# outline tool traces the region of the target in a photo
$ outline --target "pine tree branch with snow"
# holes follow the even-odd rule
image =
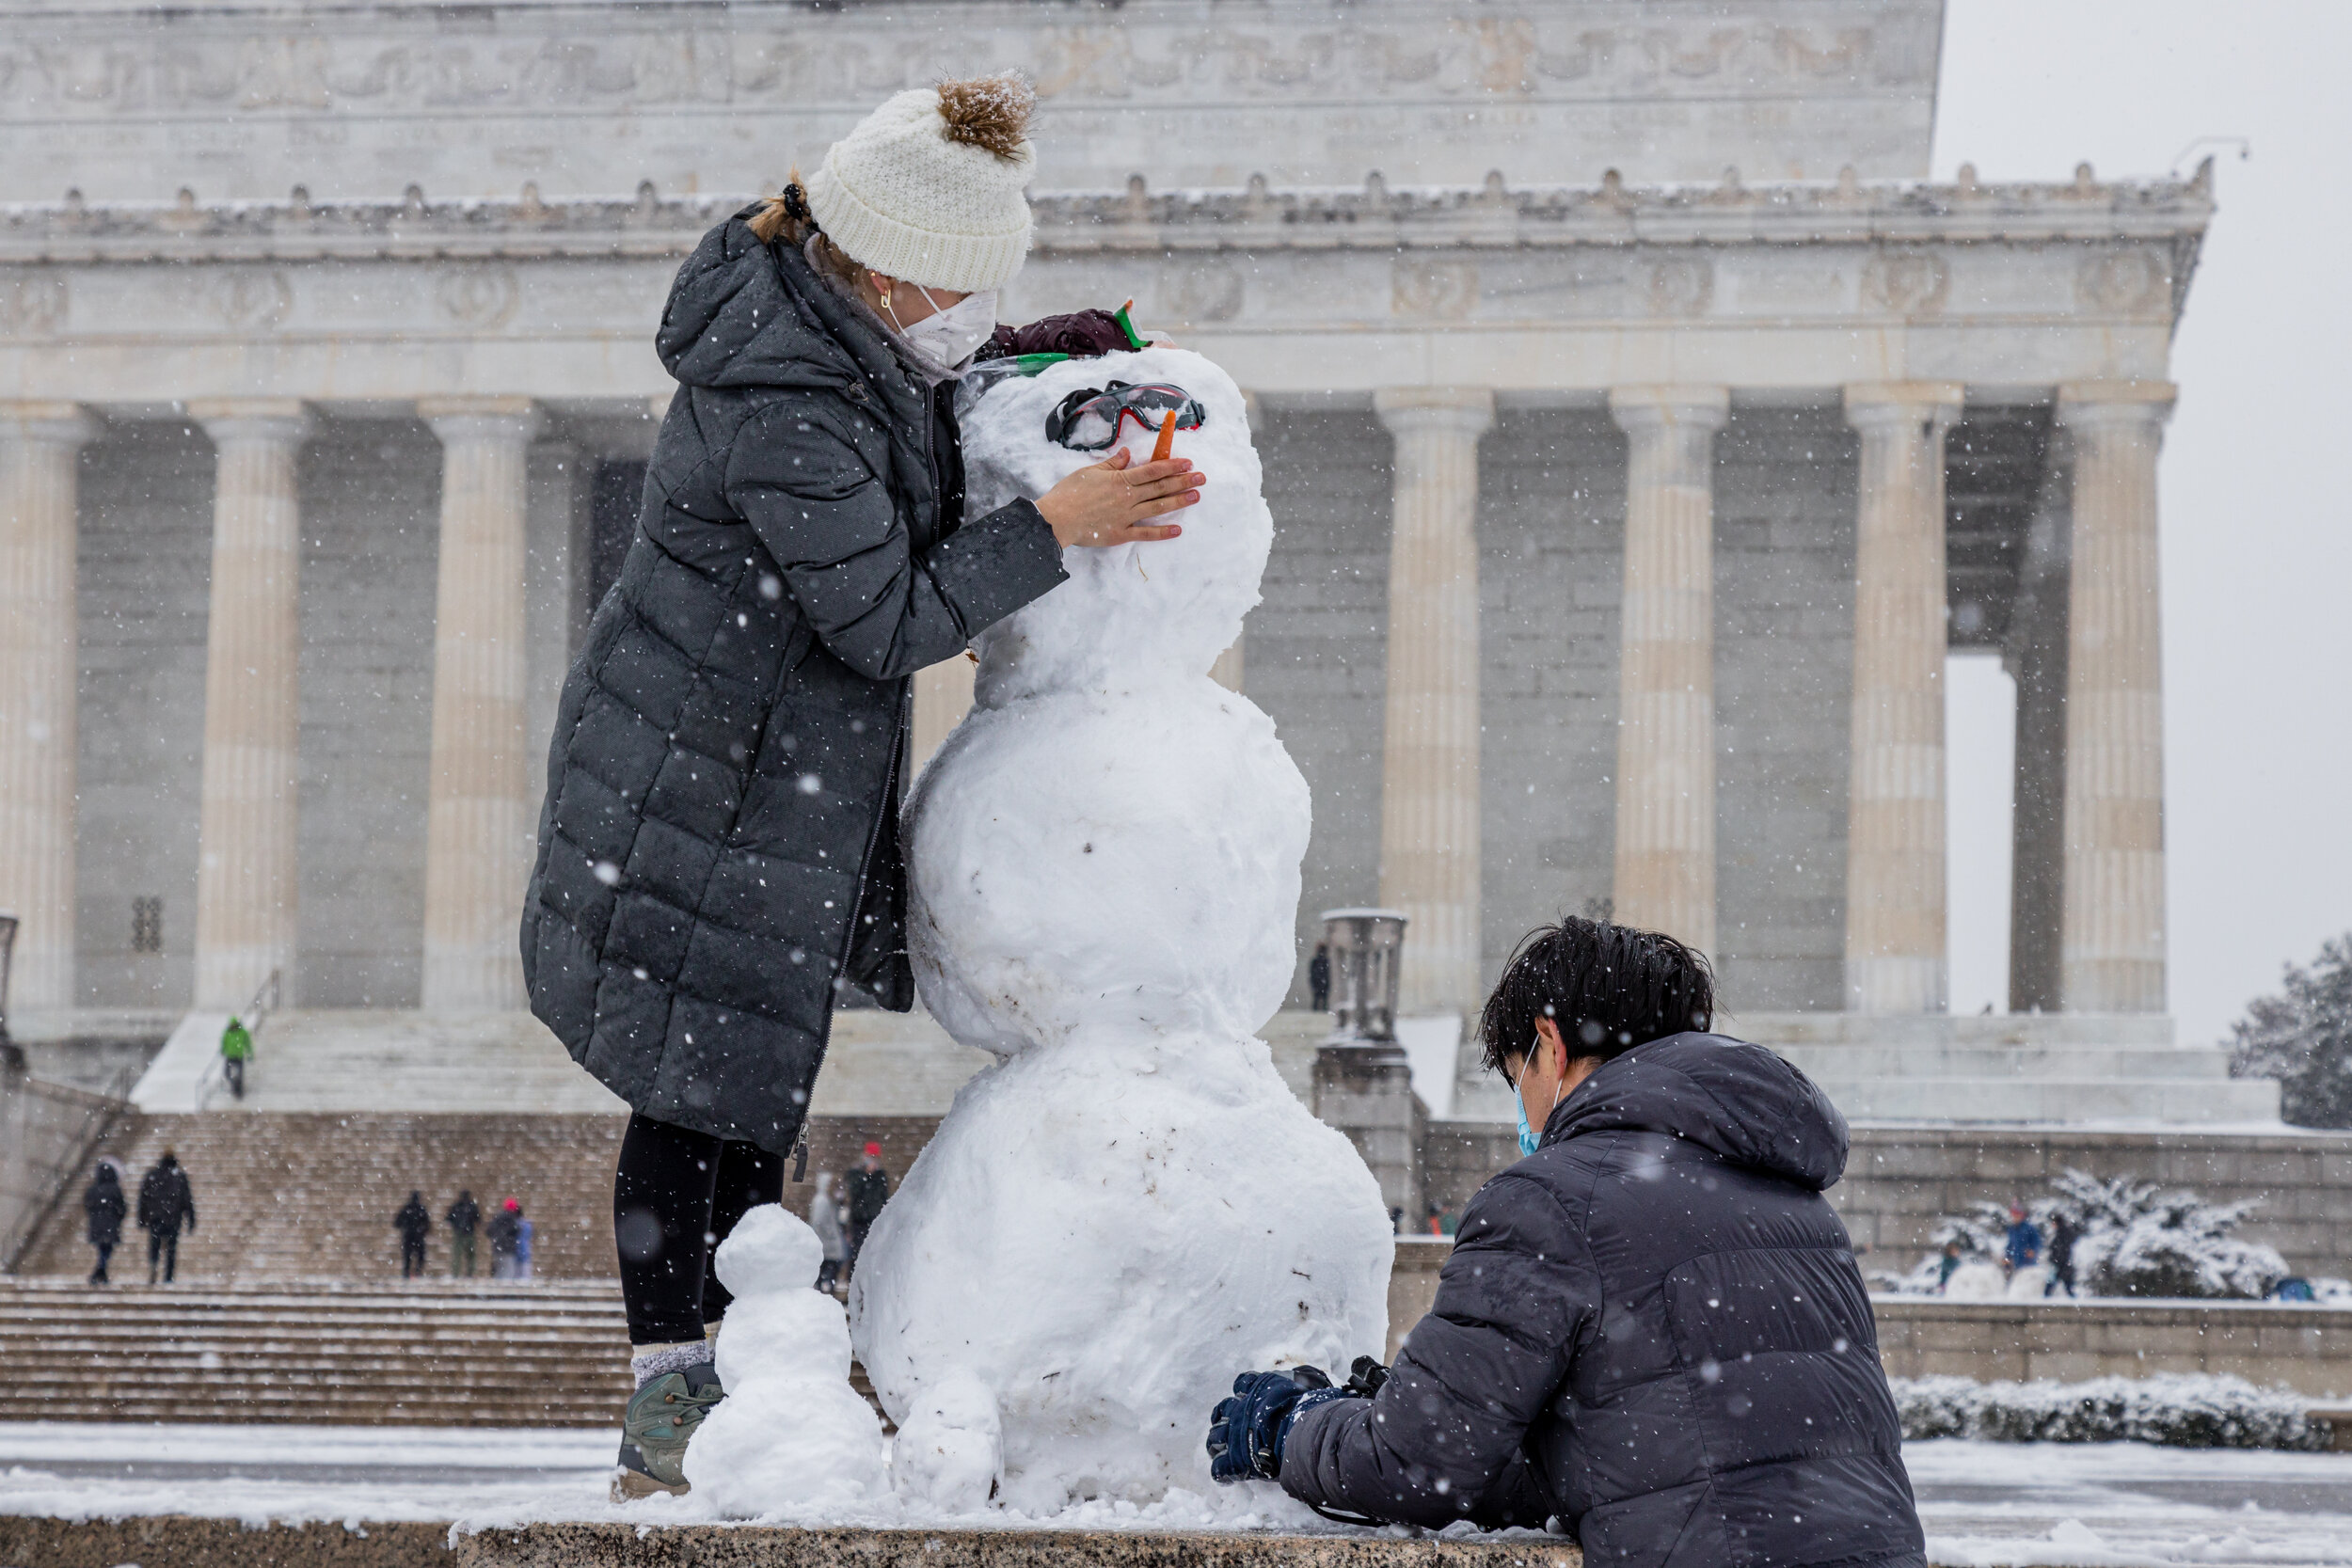
[[[2247,1018],[2233,1025],[2231,1073],[2235,1078],[2274,1078],[2281,1085],[2281,1114],[2288,1123],[2311,1127],[2352,1128],[2352,932],[2323,943],[2317,959],[2307,969],[2286,965],[2281,993],[2250,1002]]]

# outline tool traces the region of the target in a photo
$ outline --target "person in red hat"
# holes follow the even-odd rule
[[[494,1279],[511,1280],[517,1277],[517,1259],[521,1246],[521,1207],[517,1199],[508,1196],[485,1229],[492,1256],[491,1275]]]
[[[862,1160],[846,1179],[848,1200],[847,1258],[845,1275],[852,1275],[867,1231],[882,1211],[890,1193],[889,1176],[881,1164],[882,1148],[878,1142],[869,1141],[864,1145]]]

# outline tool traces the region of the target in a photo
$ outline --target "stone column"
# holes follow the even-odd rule
[[[0,402],[0,908],[20,917],[7,1001],[24,1012],[68,1007],[74,1001],[77,708],[77,451],[97,434],[97,421],[71,403]]]
[[[526,571],[527,452],[541,420],[536,404],[523,398],[454,398],[421,402],[418,409],[443,444],[425,892],[422,1006],[432,1011],[514,1009],[524,1006],[517,931],[535,830],[526,752],[527,655]]]
[[[1619,922],[1666,932],[1711,955],[1716,939],[1715,787],[1712,607],[1712,463],[1714,436],[1728,420],[1728,390],[1720,387],[1623,387],[1611,392],[1611,412],[1629,438],[1629,472],[1621,625],[1620,730],[1617,760],[1613,911]]]
[[[298,712],[300,515],[295,464],[312,421],[303,404],[281,400],[230,400],[190,404],[188,414],[204,427],[216,451],[215,531],[210,588],[195,951],[195,1006],[200,1009],[242,1008],[273,971],[282,972],[291,994],[297,932]]]
[[[2062,386],[2056,415],[2070,436],[2074,451],[2068,661],[2065,863],[2060,963],[2063,1005],[2071,1012],[2158,1013],[2166,1009],[2165,886],[2156,459],[2176,388],[2165,382],[2095,382]]]
[[[1845,998],[1848,1010],[1876,1014],[1941,1013],[1947,1006],[1944,670],[1947,649],[1944,436],[1963,406],[1963,388],[1955,384],[1920,382],[1849,386],[1845,392],[1846,419],[1861,435],[1856,551],[1845,946]]]
[[[975,702],[977,664],[964,652],[917,672],[914,678],[912,726],[907,770],[911,782],[969,712]]]
[[[1493,396],[1486,388],[1384,389],[1375,395],[1375,410],[1394,439],[1392,537],[1389,592],[1379,902],[1411,918],[1401,961],[1401,1010],[1409,1013],[1471,1009],[1479,997],[1481,958],[1479,590],[1475,530],[1479,438],[1493,421]]]

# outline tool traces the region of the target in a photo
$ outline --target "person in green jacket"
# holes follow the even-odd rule
[[[235,1098],[241,1101],[244,1095],[246,1065],[253,1055],[253,1044],[251,1037],[239,1019],[232,1015],[224,1030],[220,1043],[220,1050],[225,1065],[225,1075]]]

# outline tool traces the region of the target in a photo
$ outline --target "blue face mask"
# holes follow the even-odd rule
[[[1539,1146],[1538,1135],[1529,1123],[1522,1098],[1515,1091],[1514,1098],[1517,1114],[1518,1148],[1522,1159],[1537,1152]]]

